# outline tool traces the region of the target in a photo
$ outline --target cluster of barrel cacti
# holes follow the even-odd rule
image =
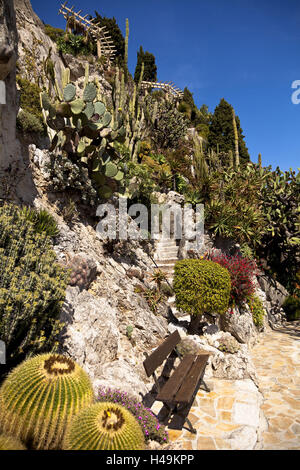
[[[54,104],[44,91],[40,96],[44,119],[47,126],[48,134],[51,139],[51,150],[57,149],[75,162],[89,169],[90,176],[99,190],[100,196],[109,197],[112,192],[109,183],[110,178],[118,182],[124,179],[124,174],[118,167],[119,156],[114,147],[114,142],[124,142],[126,133],[121,112],[110,113],[102,100],[99,82],[89,82],[89,69],[87,64],[86,69],[83,96],[78,98],[76,86],[70,82],[70,69],[65,69],[62,74],[62,88],[56,78],[55,85],[57,99]]]
[[[145,445],[144,435],[140,424],[133,414],[123,406],[109,402],[96,404],[92,385],[88,376],[82,368],[71,359],[62,355],[49,353],[30,358],[20,364],[10,372],[0,387],[0,450],[16,450],[21,449],[48,450],[70,449],[75,450],[134,450],[143,449]]]

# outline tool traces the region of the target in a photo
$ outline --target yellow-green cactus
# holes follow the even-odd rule
[[[64,446],[65,450],[143,450],[145,446],[143,433],[140,425],[132,414],[124,407],[120,405],[108,402],[100,402],[83,410],[77,415],[73,419],[71,424],[67,431]]]
[[[36,356],[25,361],[15,368],[4,381],[0,389],[0,427],[5,433],[12,434],[19,438],[31,448],[36,449],[60,449],[66,428],[75,414],[92,403],[94,398],[92,386],[88,376],[79,365],[72,360],[61,355],[51,354],[44,354]]]
[[[12,436],[4,434],[0,434],[0,451],[3,450],[26,450],[25,446],[24,446],[20,440]]]

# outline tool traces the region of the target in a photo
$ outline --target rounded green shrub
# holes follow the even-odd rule
[[[0,434],[0,451],[3,450],[26,450],[25,446],[24,446],[20,440],[12,436],[4,434]]]
[[[73,420],[67,431],[64,446],[65,450],[143,450],[145,446],[144,436],[140,426],[135,417],[124,407],[118,404],[107,402],[100,402],[82,410]]]
[[[283,304],[283,308],[286,314],[287,318],[288,321],[292,321],[300,319],[300,298],[297,296],[290,296],[285,299],[285,300]]]
[[[28,220],[28,212],[12,204],[4,204],[0,209],[0,339],[6,343],[6,366],[2,366],[0,370],[0,376],[18,364],[29,355],[56,351],[58,340],[62,325],[59,319],[60,310],[65,298],[65,293],[69,275],[65,268],[56,262],[56,254],[52,247],[52,241],[45,231],[44,222],[49,223],[48,219],[39,215],[34,221]],[[55,228],[50,219],[51,234]]]
[[[0,428],[6,433],[11,434],[19,438],[31,448],[36,449],[59,449],[63,440],[65,431],[73,416],[92,403],[94,398],[92,385],[88,376],[79,365],[69,358],[54,354],[42,354],[26,360],[10,372],[0,388]]]
[[[173,287],[176,298],[176,307],[193,316],[208,313],[216,313],[221,314],[225,313],[228,308],[231,284],[230,275],[228,271],[217,263],[208,260],[188,259],[178,261],[175,265],[175,269]]]

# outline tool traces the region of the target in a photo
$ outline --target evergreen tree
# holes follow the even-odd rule
[[[234,134],[232,114],[233,107],[223,98],[222,98],[219,104],[215,109],[209,130],[208,145],[215,150],[218,148],[220,152],[228,153],[235,150]],[[248,150],[245,143],[243,133],[238,116],[235,116],[238,134],[240,163],[242,164],[250,161]]]
[[[134,78],[135,82],[138,83],[140,77],[142,65],[143,62],[144,64],[144,70],[143,79],[144,81],[148,81],[155,82],[157,79],[157,67],[155,63],[155,56],[147,51],[145,53],[143,50],[142,46],[140,46],[140,49],[137,54],[137,63],[135,71]]]
[[[101,27],[105,27],[111,38],[114,44],[116,51],[115,57],[116,63],[120,66],[124,66],[125,44],[125,40],[119,27],[116,21],[115,17],[111,18],[103,17],[95,10],[95,24]]]

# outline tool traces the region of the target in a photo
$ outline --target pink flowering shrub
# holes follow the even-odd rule
[[[246,300],[254,294],[255,288],[254,280],[257,272],[257,266],[256,261],[241,257],[240,255],[228,256],[226,254],[213,251],[206,255],[207,258],[219,264],[224,267],[229,271],[231,279],[231,286],[230,301],[231,305],[238,304]]]
[[[154,440],[163,445],[169,441],[168,434],[164,426],[160,424],[157,418],[151,410],[125,392],[108,388],[101,387],[99,390],[97,400],[100,401],[107,401],[120,404],[130,411],[135,416],[142,428],[146,441],[150,440]]]

